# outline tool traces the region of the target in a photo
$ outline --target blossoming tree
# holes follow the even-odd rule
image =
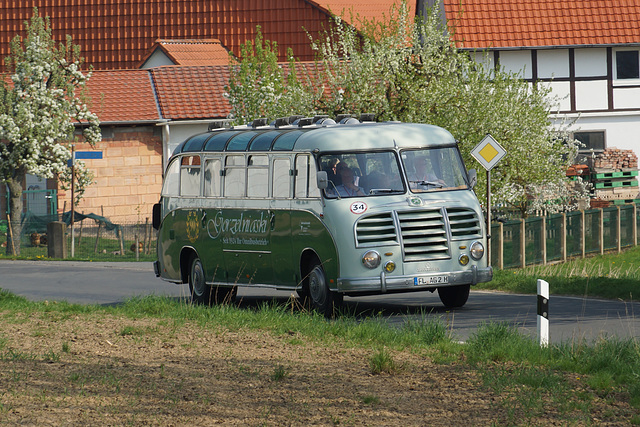
[[[20,253],[21,217],[23,207],[22,194],[27,173],[43,178],[68,177],[67,163],[71,156],[70,144],[74,139],[75,124],[81,124],[83,137],[86,142],[93,144],[102,139],[97,116],[90,112],[81,94],[90,75],[81,71],[82,60],[78,46],[73,44],[68,35],[66,42],[57,46],[52,37],[49,20],[38,16],[38,11],[34,8],[34,15],[29,22],[25,22],[26,34],[24,38],[18,35],[11,41],[11,55],[4,60],[10,75],[10,83],[3,79],[0,83],[0,181],[8,186],[11,223],[10,232],[11,238],[7,240],[7,253]],[[91,181],[81,164],[78,171],[80,188]]]

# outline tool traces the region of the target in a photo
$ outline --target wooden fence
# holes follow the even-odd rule
[[[523,267],[534,264],[546,264],[550,262],[563,262],[572,257],[584,257],[590,254],[601,254],[612,251],[620,252],[623,248],[637,246],[640,219],[637,204],[625,204],[605,208],[577,211],[553,215],[492,223],[489,253],[491,264],[498,269]]]

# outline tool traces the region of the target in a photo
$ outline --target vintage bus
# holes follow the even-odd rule
[[[462,307],[468,299],[470,286],[493,278],[485,253],[487,238],[481,207],[472,189],[476,179],[475,170],[466,171],[455,139],[446,130],[432,125],[394,122],[379,123],[356,118],[296,117],[267,122],[264,118],[251,124],[226,128],[213,122],[208,132],[192,136],[177,147],[166,168],[160,202],[154,206],[153,223],[158,232],[156,275],[174,283],[188,283],[193,302],[208,304],[234,297],[238,286],[267,287],[295,291],[321,313],[329,316],[345,295],[352,296],[429,290],[436,291],[446,307]]]

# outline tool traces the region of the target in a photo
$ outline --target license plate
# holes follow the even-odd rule
[[[416,286],[425,285],[444,284],[448,283],[448,276],[444,275],[443,275],[438,276],[420,277],[415,277],[414,280],[414,285]]]

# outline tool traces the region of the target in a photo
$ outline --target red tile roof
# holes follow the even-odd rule
[[[265,39],[276,41],[280,47],[281,60],[285,60],[286,48],[291,47],[295,55],[302,60],[312,60],[314,55],[305,29],[314,35],[328,26],[330,19],[327,9],[337,11],[346,5],[352,5],[355,13],[370,18],[381,17],[381,13],[399,0],[342,1],[281,0],[71,0],[2,0],[0,4],[0,56],[3,60],[9,53],[9,44],[14,35],[24,32],[23,23],[31,17],[34,5],[38,7],[40,16],[50,16],[54,38],[62,42],[67,34],[71,35],[75,43],[80,45],[87,62],[97,69],[129,69],[137,67],[156,39],[198,39],[217,38],[234,53],[239,53],[241,44],[255,37],[255,27],[260,24]]]
[[[177,65],[191,66],[210,65],[227,65],[229,62],[229,51],[221,44],[220,40],[214,39],[184,39],[182,40],[157,40],[149,52],[141,62],[145,62],[159,49]]]
[[[317,0],[311,2],[316,4],[322,9],[334,15],[342,16],[353,25],[358,25],[358,17],[366,19],[370,21],[380,21],[383,17],[388,16],[393,4],[399,4],[400,0],[353,0],[349,1],[341,0]],[[409,11],[411,15],[415,15],[416,5],[416,0],[407,0]],[[353,12],[355,22],[351,22],[351,12]]]
[[[455,27],[453,38],[464,48],[505,48],[528,47],[634,44],[640,43],[640,0],[455,0],[444,0],[446,15],[450,25]]]
[[[160,117],[149,72],[145,70],[115,70],[113,71],[95,71],[89,79],[87,84],[88,94],[91,98],[89,110],[96,114],[101,122],[126,122],[157,121]]]
[[[162,118],[175,120],[217,118],[226,117],[230,111],[230,106],[227,100],[223,95],[225,86],[228,82],[229,76],[229,66],[195,66],[191,67],[177,66],[166,66],[150,69],[152,76],[159,102]]]

